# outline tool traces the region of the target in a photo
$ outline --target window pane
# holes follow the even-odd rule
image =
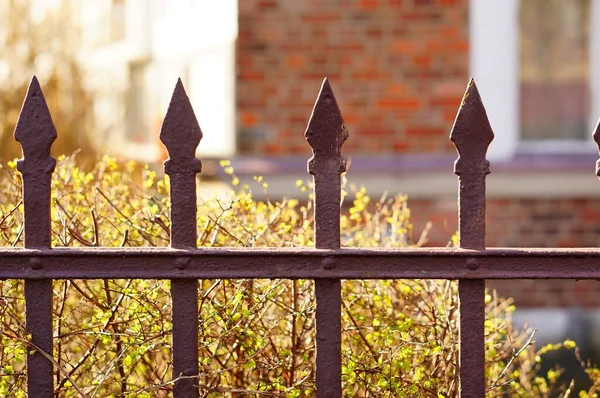
[[[589,20],[590,0],[521,0],[520,11],[520,47],[521,132],[522,140],[538,140],[553,139],[576,140],[584,139],[588,135],[589,101]]]
[[[147,84],[147,63],[131,63],[129,66],[129,87],[127,97],[126,117],[127,123],[126,137],[128,141],[142,144],[147,143],[150,137],[148,124],[149,124],[147,108],[148,97],[146,88]]]
[[[123,40],[125,37],[125,0],[112,0],[111,3],[110,19],[111,42],[117,42]]]

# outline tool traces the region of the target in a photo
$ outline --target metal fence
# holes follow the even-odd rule
[[[459,155],[454,171],[458,176],[459,248],[381,249],[340,248],[340,175],[347,169],[340,150],[348,135],[329,81],[324,81],[305,134],[314,154],[308,163],[308,172],[314,176],[315,248],[273,249],[196,248],[196,174],[201,171],[201,162],[194,157],[202,133],[182,84],[178,81],[159,135],[170,155],[163,168],[170,178],[171,227],[170,248],[51,248],[50,215],[50,182],[55,163],[49,152],[57,134],[39,84],[34,76],[27,93],[15,131],[15,138],[23,148],[23,158],[17,163],[23,179],[24,227],[25,248],[0,248],[0,278],[25,279],[26,327],[37,350],[27,353],[28,393],[30,397],[53,397],[53,364],[40,352],[53,353],[52,279],[95,279],[134,278],[171,280],[173,339],[173,377],[180,377],[174,387],[174,398],[198,397],[194,376],[199,374],[198,341],[198,279],[259,278],[313,279],[316,291],[316,397],[341,397],[341,279],[457,279],[459,283],[460,309],[460,397],[485,397],[484,346],[484,297],[485,279],[550,278],[577,279],[600,279],[600,249],[485,249],[485,179],[490,170],[486,155],[493,133],[475,83],[469,83],[450,135]]]

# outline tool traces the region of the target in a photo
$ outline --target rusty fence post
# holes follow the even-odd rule
[[[477,88],[472,79],[469,83],[455,121],[450,137],[456,147],[459,156],[455,163],[455,173],[459,179],[458,211],[459,223],[459,247],[464,249],[485,250],[485,178],[490,172],[490,165],[486,158],[487,149],[494,136]],[[460,318],[460,357],[459,361],[460,377],[460,398],[483,398],[485,394],[485,357],[484,334],[485,310],[485,279],[460,279],[459,284]],[[478,268],[477,258],[466,259],[465,266],[474,271]]]
[[[315,247],[319,249],[340,249],[340,229],[341,175],[346,169],[346,163],[341,154],[341,147],[348,136],[341,113],[329,82],[325,78],[304,135],[313,151],[313,156],[308,162],[308,170],[314,180]],[[341,396],[341,281],[337,279],[316,279],[315,284],[316,308],[316,350],[317,354],[316,365],[316,385],[318,398],[337,398]],[[324,269],[330,269],[336,266],[334,258],[326,258],[323,262]]]
[[[202,137],[202,133],[180,78],[174,90],[160,133],[160,138],[168,151],[169,157],[164,164],[164,169],[170,180],[171,217],[170,236],[170,247],[180,249],[197,248],[197,227],[196,174],[201,171],[201,162],[195,158],[195,151]],[[174,398],[194,398],[199,396],[197,385],[199,371],[198,348],[198,281],[186,279],[171,279],[172,308],[173,378],[184,377],[174,384]],[[184,270],[189,258],[181,257],[175,259],[175,267]]]
[[[23,178],[24,230],[24,247],[30,249],[48,250],[51,246],[51,217],[50,213],[51,177],[57,161],[50,156],[50,149],[57,135],[50,113],[37,78],[34,75],[28,89],[14,133],[14,137],[22,146],[23,158],[17,162],[17,167]],[[25,280],[26,322],[26,329],[36,350],[28,347],[27,364],[27,388],[29,397],[51,398],[54,394],[53,363],[36,349],[40,350],[51,356],[53,355],[52,288],[52,280],[46,279]],[[32,270],[40,270],[43,266],[42,260],[33,258],[30,265]]]

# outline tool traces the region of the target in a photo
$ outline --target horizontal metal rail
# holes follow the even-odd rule
[[[479,251],[475,250],[446,248],[390,249],[363,249],[345,248],[333,250],[319,249],[291,249],[213,248],[182,250],[166,248],[59,248],[48,250],[14,249],[2,248],[0,252],[0,279],[97,279],[128,278],[158,279],[267,278],[300,279],[600,279],[600,248],[566,249],[528,249],[494,248]]]

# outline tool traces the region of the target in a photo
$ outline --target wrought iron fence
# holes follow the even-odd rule
[[[179,377],[174,386],[174,398],[198,397],[194,376],[199,374],[197,279],[260,278],[313,279],[316,291],[316,397],[341,397],[341,279],[455,279],[459,281],[460,315],[460,397],[485,397],[484,342],[484,297],[485,279],[553,278],[572,279],[600,279],[600,249],[486,249],[485,244],[485,177],[491,171],[485,153],[494,136],[475,83],[470,80],[450,135],[459,154],[454,171],[458,176],[459,248],[381,249],[340,248],[340,176],[347,168],[340,150],[348,135],[330,84],[325,78],[305,134],[314,154],[308,163],[308,171],[314,178],[315,248],[275,249],[196,248],[196,174],[201,171],[201,162],[195,158],[195,150],[203,136],[182,83],[178,81],[159,135],[170,155],[163,168],[170,178],[171,216],[170,248],[51,248],[50,213],[50,180],[56,162],[49,154],[56,132],[39,83],[34,76],[27,93],[15,131],[15,138],[22,145],[23,157],[17,164],[23,178],[24,234],[25,248],[0,248],[0,278],[25,279],[26,325],[34,350],[27,355],[28,391],[29,397],[53,397],[53,363],[46,357],[53,352],[52,279],[105,279],[122,278],[170,279],[172,300],[173,376]],[[600,143],[600,133],[596,132],[595,139]]]

